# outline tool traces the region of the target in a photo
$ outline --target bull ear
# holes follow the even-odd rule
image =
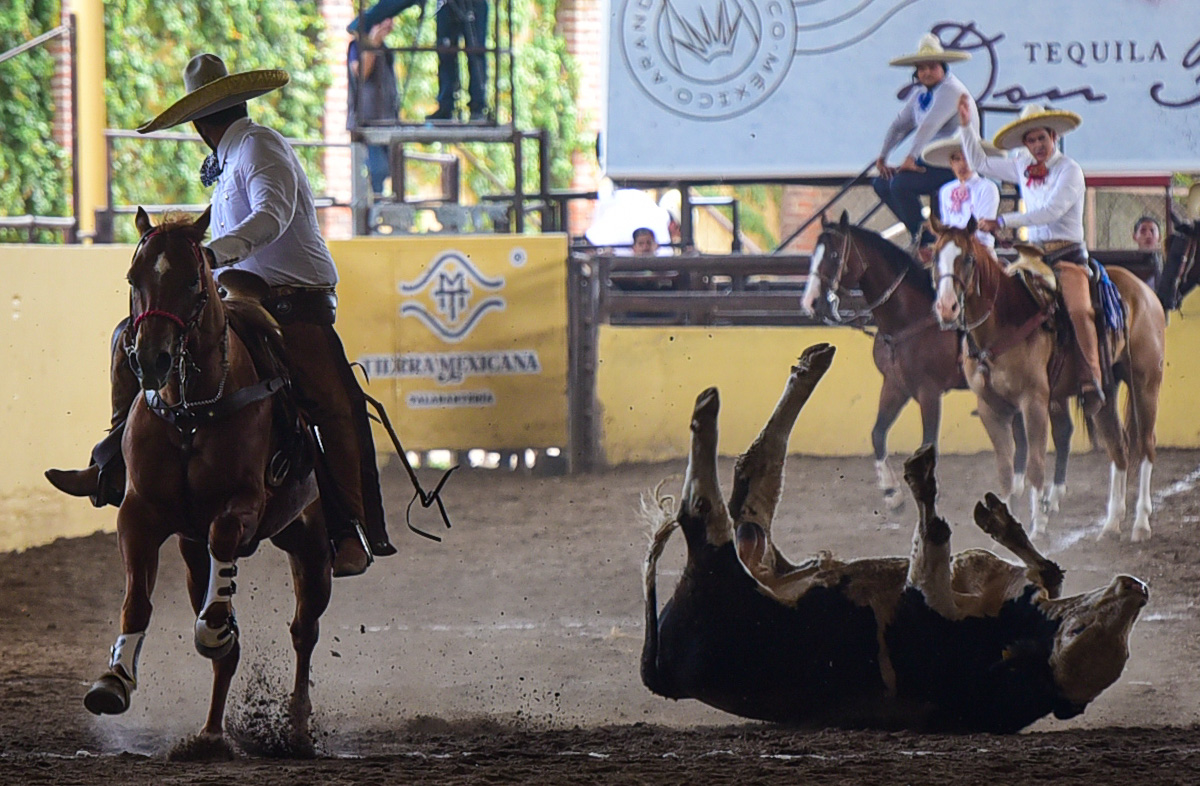
[[[201,237],[207,230],[209,226],[211,217],[211,204],[203,212],[193,223],[193,227]]]
[[[838,222],[841,229],[845,229],[849,223],[848,211],[843,210]]]
[[[973,214],[970,218],[966,227],[966,232],[969,234],[974,234],[978,228],[978,222]]]
[[[135,225],[141,237],[151,230],[153,226],[147,213],[140,205],[135,216]]]

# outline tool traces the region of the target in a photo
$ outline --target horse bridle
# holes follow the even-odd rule
[[[961,253],[968,272],[961,276],[954,272],[939,274],[936,279],[935,290],[943,279],[950,279],[955,288],[959,314],[956,325],[959,329],[970,332],[988,320],[993,312],[999,291],[999,281],[994,288],[991,299],[986,310],[981,318],[972,324],[966,322],[965,298],[968,290],[973,283],[976,295],[982,296],[982,285],[980,279],[978,262],[974,253],[966,249]]]
[[[192,314],[185,320],[175,313],[163,309],[149,308],[132,318],[128,335],[136,335],[139,325],[148,318],[155,317],[166,319],[179,327],[180,331],[173,354],[176,359],[174,370],[180,381],[180,402],[176,407],[185,410],[214,403],[222,398],[230,369],[228,352],[229,342],[229,322],[225,320],[221,341],[221,356],[222,376],[215,396],[202,401],[187,401],[186,396],[189,367],[198,370],[198,366],[191,362],[188,344],[191,333],[198,325],[209,302],[209,287],[203,284]],[[198,263],[198,270],[202,276],[205,267],[205,259],[202,247],[195,238],[188,236],[186,240],[190,245]],[[145,243],[160,232],[161,227],[152,227],[141,236],[134,253],[135,260]],[[127,357],[133,357],[133,345],[127,342],[124,347]]]
[[[836,274],[832,280],[818,272],[818,279],[827,286],[830,293],[837,297],[841,290],[841,280],[852,246],[851,232],[838,229],[838,233],[842,235],[843,239],[841,252],[831,256],[837,261]],[[898,288],[908,273],[908,269],[904,269],[885,290],[880,297],[866,306],[862,311],[854,312],[851,316],[851,321],[865,319],[877,308],[885,304],[892,296]],[[860,282],[870,263],[863,260],[861,254],[859,255],[862,271],[859,275]],[[825,232],[832,231],[826,228]]]

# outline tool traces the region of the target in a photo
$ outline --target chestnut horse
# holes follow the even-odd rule
[[[933,219],[934,230],[939,236],[934,252],[938,277],[938,295],[934,310],[944,327],[966,329],[975,349],[964,353],[963,363],[968,383],[977,396],[979,413],[995,449],[1002,494],[1011,494],[1013,448],[1009,425],[1016,412],[1023,416],[1029,451],[1026,479],[1030,487],[1032,534],[1043,535],[1056,502],[1051,489],[1044,489],[1044,469],[1050,411],[1067,412],[1070,398],[1079,392],[1083,362],[1072,338],[1060,343],[1053,331],[1044,329],[1050,322],[1050,311],[1041,307],[1019,279],[1007,274],[1005,268],[977,238],[974,218],[965,229],[950,228]],[[1148,285],[1123,268],[1114,267],[1107,270],[1123,301],[1126,313],[1125,326],[1112,334],[1113,377],[1130,388],[1123,427],[1117,414],[1117,385],[1106,391],[1106,402],[1093,421],[1111,462],[1110,494],[1101,536],[1119,537],[1126,511],[1127,473],[1131,462],[1139,466],[1138,497],[1131,539],[1138,542],[1150,538],[1152,505],[1150,486],[1156,445],[1155,428],[1163,372],[1165,320],[1162,305]]]
[[[238,631],[233,611],[235,559],[251,554],[266,537],[290,555],[296,602],[291,634],[297,660],[291,708],[294,743],[311,746],[308,728],[310,662],[318,636],[318,620],[330,601],[331,553],[313,474],[266,481],[273,452],[272,397],[287,385],[281,377],[262,378],[244,341],[230,326],[231,307],[221,300],[201,242],[210,220],[208,210],[193,222],[185,218],[154,226],[140,207],[135,222],[141,235],[129,272],[131,314],[124,335],[126,354],[142,388],[129,413],[121,447],[127,467],[127,483],[116,526],[127,580],[118,636],[108,670],[88,691],[84,705],[95,714],[125,712],[138,683],[137,662],[150,619],[160,546],[174,534],[187,568],[187,587],[197,619],[193,638],[199,652],[213,661],[214,677],[210,705],[200,737],[223,746],[223,718],[228,691],[239,660]]]
[[[812,255],[809,277],[801,305],[803,313],[818,315],[832,322],[842,322],[839,293],[858,288],[868,302],[868,310],[877,329],[873,345],[873,361],[883,377],[876,420],[871,433],[878,485],[884,492],[888,509],[896,510],[904,504],[902,488],[887,459],[887,434],[905,405],[915,398],[922,417],[922,444],[937,446],[943,393],[948,390],[967,388],[959,357],[960,346],[957,334],[941,330],[932,311],[935,293],[930,272],[899,247],[870,230],[851,224],[845,211],[837,222],[822,221],[822,229]],[[1024,470],[1024,432],[1018,428],[1013,430],[1017,447],[1016,466]],[[1066,450],[1061,451],[1065,472]]]

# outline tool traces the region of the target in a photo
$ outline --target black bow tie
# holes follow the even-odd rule
[[[222,168],[215,153],[211,153],[205,159],[200,170],[200,179],[203,186],[208,187],[213,185],[218,179],[222,172]]]

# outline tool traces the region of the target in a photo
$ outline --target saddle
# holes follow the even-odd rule
[[[273,431],[277,445],[268,465],[266,479],[269,486],[278,487],[288,479],[301,480],[314,470],[316,458],[316,445],[293,394],[290,383],[286,349],[278,322],[263,305],[264,299],[270,295],[270,288],[258,275],[230,268],[222,272],[217,279],[231,327],[249,351],[258,375],[264,379],[284,379],[284,390],[273,398]]]

